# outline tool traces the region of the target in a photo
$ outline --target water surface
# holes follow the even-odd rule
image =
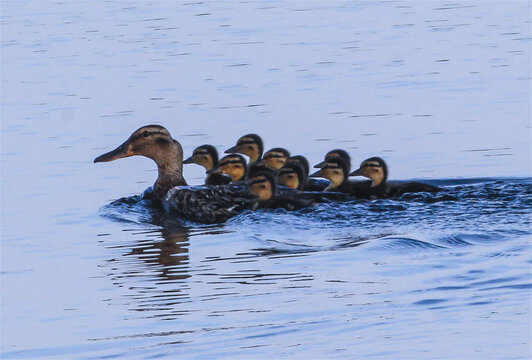
[[[176,358],[314,358],[524,358],[531,358],[530,221],[531,186],[531,106],[530,4],[526,2],[243,2],[8,2],[1,2],[2,50],[2,358]],[[211,143],[221,150],[231,147],[240,135],[253,131],[262,135],[268,148],[281,145],[317,164],[327,150],[341,146],[353,155],[353,166],[371,155],[387,159],[393,179],[424,178],[442,185],[455,200],[440,196],[410,196],[397,200],[362,201],[295,212],[263,211],[242,214],[221,225],[205,226],[162,215],[135,198],[154,182],[156,170],[150,159],[132,158],[106,164],[91,164],[94,157],[122,143],[136,128],[149,123],[163,124],[182,144],[187,157],[198,144]],[[202,168],[187,165],[184,174],[191,185],[203,182]]]

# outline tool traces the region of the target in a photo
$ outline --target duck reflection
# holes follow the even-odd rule
[[[165,217],[163,212],[153,208],[146,207],[142,200],[135,198],[116,201],[102,211],[106,215],[118,221],[129,221],[158,226],[155,228],[141,230],[137,228],[125,230],[130,233],[129,240],[125,242],[121,239],[120,244],[108,246],[109,249],[122,249],[122,254],[108,261],[110,271],[107,275],[116,287],[128,289],[127,293],[113,301],[124,302],[133,312],[143,312],[143,317],[169,319],[173,319],[189,312],[185,305],[190,298],[189,229],[177,220]],[[124,218],[125,214],[129,217]]]
[[[166,225],[160,230],[154,231],[147,234],[148,239],[138,241],[137,243],[126,256],[134,256],[148,266],[156,266],[158,270],[158,276],[164,280],[182,280],[191,277],[188,273],[189,255],[188,251],[189,245],[189,234],[188,229],[179,224],[171,223]]]

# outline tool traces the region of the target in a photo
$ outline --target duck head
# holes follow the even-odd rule
[[[167,129],[159,125],[150,125],[141,127],[137,130],[122,144],[115,149],[111,151],[101,155],[94,159],[94,163],[113,161],[122,158],[138,155],[147,157],[155,161],[158,167],[158,178],[154,185],[154,191],[156,196],[159,200],[163,199],[169,189],[178,185],[186,185],[182,172],[183,153],[181,145],[175,140],[171,136]]]
[[[267,151],[262,158],[258,163],[272,169],[276,170],[280,169],[284,165],[286,161],[290,156],[289,151],[283,148],[274,148]]]
[[[266,201],[270,200],[275,196],[276,190],[276,186],[275,177],[269,172],[260,172],[255,173],[249,180],[249,187],[251,192],[261,201]]]
[[[341,149],[336,149],[329,151],[325,156],[323,161],[315,165],[314,168],[322,168],[326,161],[331,158],[336,157],[338,157],[343,158],[347,166],[347,174],[350,170],[351,166],[351,158],[350,156],[345,150]]]
[[[288,158],[285,164],[297,164],[301,165],[304,171],[305,178],[306,177],[308,177],[309,173],[309,163],[305,156],[299,155],[295,155],[297,156],[292,156]]]
[[[218,166],[208,171],[207,170],[207,174],[222,173],[230,176],[234,182],[244,179],[247,173],[247,168],[246,161],[244,157],[238,154],[231,154],[226,156],[221,159]]]
[[[194,163],[203,166],[207,171],[215,167],[217,167],[219,162],[218,157],[218,153],[215,147],[211,145],[206,144],[198,147],[194,150],[192,155],[188,158],[183,161],[184,164],[189,164]]]
[[[302,190],[306,182],[306,176],[303,168],[300,164],[296,163],[288,163],[283,166],[278,172],[278,182],[279,184],[293,189]]]
[[[256,134],[247,134],[238,139],[237,144],[229,149],[226,150],[225,153],[238,153],[246,155],[250,158],[250,163],[255,162],[261,158],[263,153],[263,143],[261,138]]]
[[[368,178],[372,180],[372,187],[375,187],[385,183],[387,179],[388,173],[387,165],[383,159],[379,157],[373,157],[367,159],[363,161],[358,169],[350,173],[349,176],[363,176]]]
[[[325,161],[321,169],[314,173],[308,177],[322,177],[327,179],[332,183],[323,190],[328,191],[338,187],[344,183],[347,179],[347,165],[344,159],[340,157],[332,157]]]

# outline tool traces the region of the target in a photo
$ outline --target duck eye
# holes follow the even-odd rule
[[[148,131],[144,131],[143,133],[142,131],[142,136],[145,137],[147,137],[151,135],[152,134]]]

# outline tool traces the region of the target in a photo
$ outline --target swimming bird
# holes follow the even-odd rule
[[[351,166],[351,158],[349,154],[345,150],[341,149],[333,149],[335,150],[330,150],[325,156],[323,161],[315,165],[314,168],[322,168],[322,167],[328,159],[335,157],[338,157],[343,158],[347,166],[347,170],[346,174],[350,172]]]
[[[348,178],[348,166],[345,160],[341,157],[335,156],[337,157],[331,157],[324,161],[320,170],[310,175],[310,177],[322,177],[328,179],[331,183],[322,191],[330,191],[346,193],[359,198],[367,198],[371,182],[369,181],[350,181]]]
[[[349,174],[349,176],[363,176],[371,179],[368,197],[371,198],[385,198],[398,197],[405,193],[428,192],[437,192],[443,190],[440,188],[429,184],[417,182],[391,183],[387,182],[388,173],[388,169],[387,165],[383,159],[379,157],[372,157],[363,161],[358,169]]]
[[[144,156],[154,160],[158,169],[158,176],[153,187],[154,200],[161,204],[166,211],[175,213],[184,218],[204,223],[215,223],[224,221],[251,207],[256,198],[248,189],[231,185],[202,187],[189,187],[182,175],[183,155],[182,148],[179,142],[172,138],[167,129],[159,125],[148,125],[138,129],[122,144],[113,150],[97,157],[94,162],[107,162],[136,155]]]
[[[279,169],[277,175],[279,184],[293,189],[299,190],[303,190],[305,187],[307,178],[306,177],[305,171],[302,165],[295,162],[286,163],[283,167]]]
[[[284,165],[294,163],[302,166],[304,173],[304,180],[303,190],[308,191],[322,191],[328,186],[329,182],[325,180],[321,179],[313,178],[309,178],[309,163],[305,156],[299,155],[289,157]]]
[[[220,161],[218,166],[211,169],[207,173],[212,175],[217,174],[223,174],[227,175],[231,178],[231,182],[234,183],[241,181],[246,178],[247,172],[247,166],[246,161],[244,157],[238,154],[230,154],[223,157]]]
[[[257,165],[264,165],[269,168],[276,170],[280,169],[286,162],[290,155],[289,151],[283,148],[273,148],[269,150],[263,155],[261,160],[257,161]]]
[[[262,156],[264,147],[263,142],[260,136],[256,134],[248,134],[239,138],[236,145],[226,150],[225,153],[238,153],[246,155],[250,158],[250,164],[257,162]]]
[[[194,163],[204,167],[206,171],[208,171],[214,168],[218,167],[219,163],[218,153],[215,147],[211,145],[206,144],[198,147],[194,150],[192,155],[188,158],[183,161],[184,164],[189,164]],[[207,175],[205,182],[206,185],[224,185],[229,183],[233,180],[230,177],[220,173],[212,173]]]
[[[275,177],[271,171],[257,171],[249,180],[249,187],[251,192],[257,196],[257,201],[253,208],[253,209],[264,208],[269,208],[273,209],[278,208],[283,208],[287,210],[297,210],[314,205],[314,201],[299,197],[299,192],[292,189],[283,189],[282,191],[278,191]]]

